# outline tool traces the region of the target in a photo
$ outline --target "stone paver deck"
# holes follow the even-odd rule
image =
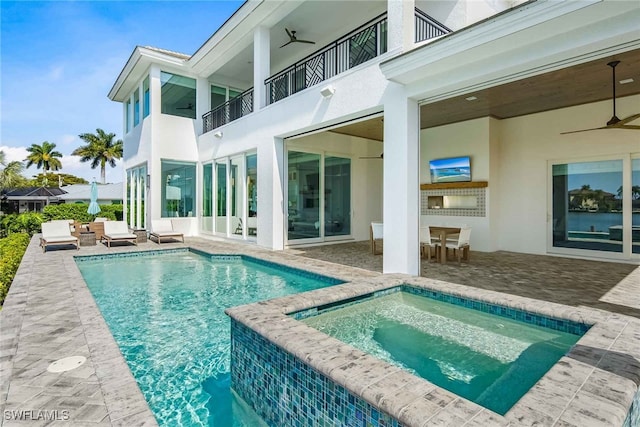
[[[245,254],[284,264],[341,278],[346,281],[385,284],[400,280],[399,276],[382,276],[365,268],[355,268],[308,257],[313,250],[267,251],[248,244],[219,242],[195,238],[187,239],[187,243],[143,243],[137,246],[125,244],[107,248],[101,245],[72,250],[51,250],[43,254],[35,237],[30,243],[0,315],[0,408],[3,414],[3,425],[154,426],[156,422],[73,260],[74,256],[163,249],[189,246],[212,253]],[[589,315],[606,317],[612,329],[595,330],[592,334],[596,350],[603,340],[611,351],[598,351],[588,348],[578,349],[574,357],[593,371],[599,365],[606,371],[614,371],[622,365],[621,381],[630,380],[640,384],[640,332],[633,320],[622,316],[596,312]],[[592,389],[598,386],[598,376],[588,376],[595,382],[572,396],[580,405],[566,408],[556,419],[570,425],[571,419],[580,420],[586,415],[579,409],[596,403],[608,408],[607,396],[590,400]],[[85,356],[87,363],[76,369],[61,373],[48,373],[47,368],[51,362],[67,356]],[[452,272],[468,271],[475,265],[480,266],[482,257],[474,252],[471,264],[461,267],[454,263],[446,266],[429,265],[424,268],[458,280]],[[620,276],[619,282],[631,272],[633,266],[618,267],[614,264],[605,263],[606,269],[600,265],[592,270],[611,281]],[[465,277],[477,282],[479,289],[492,282],[491,275],[501,271],[488,269],[482,281],[469,272]],[[578,291],[574,305],[588,305],[598,300],[583,298]],[[525,411],[518,423],[531,424],[528,420],[540,419]],[[616,395],[615,389],[610,399],[617,405],[629,397]],[[295,305],[314,303],[308,297],[300,296],[295,301]],[[522,292],[537,283],[535,278],[515,290]],[[491,415],[481,410],[476,421],[491,420]],[[625,307],[602,302],[612,308],[622,307],[622,313],[637,316],[637,312],[625,312]],[[359,286],[355,285],[347,293],[355,292]],[[512,281],[514,273],[504,274]],[[377,257],[371,262],[381,262],[381,257]],[[25,416],[41,419],[24,420]],[[511,267],[517,272],[519,263]],[[501,265],[508,265],[502,257]],[[572,416],[570,409],[578,412]],[[405,276],[402,280],[413,280]]]

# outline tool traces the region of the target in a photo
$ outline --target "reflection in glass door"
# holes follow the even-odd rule
[[[227,234],[227,172],[226,161],[221,162],[216,162],[216,214],[215,231],[219,233]]]
[[[244,213],[244,185],[242,181],[243,173],[242,169],[243,159],[242,157],[235,157],[230,160],[230,190],[231,194],[230,215],[230,229],[233,235],[244,235],[244,229],[245,229],[243,221]]]
[[[213,231],[213,164],[203,164],[202,188],[203,190],[202,197],[202,231],[210,233]]]
[[[608,160],[604,161],[558,164],[552,165],[552,173],[553,247],[611,252],[622,252],[624,235],[623,230],[622,172],[623,166],[622,160]]]
[[[257,154],[251,154],[246,156],[246,175],[247,197],[247,236],[257,236],[257,216],[258,212],[257,189]]]
[[[320,237],[320,166],[320,154],[291,151],[288,151],[288,240],[312,239]]]
[[[350,192],[351,178],[351,160],[347,158],[343,158],[326,156],[324,164],[324,177],[325,187],[324,191],[325,195],[324,201],[325,223],[324,229],[325,237],[333,236],[350,235],[351,231],[350,226],[350,202],[351,196]]]
[[[640,254],[640,158],[635,158],[631,160],[632,168],[632,185],[631,194],[632,216],[632,253],[636,254]]]

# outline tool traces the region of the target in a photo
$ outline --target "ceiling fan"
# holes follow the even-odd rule
[[[187,103],[189,104],[185,107],[176,107],[177,110],[193,110],[193,104],[191,103]]]
[[[367,156],[359,157],[359,159],[377,159],[382,160],[383,158],[384,153],[382,153],[378,156]]]
[[[640,125],[630,125],[628,123],[640,118],[640,113],[629,116],[623,119],[619,119],[616,115],[616,85],[615,68],[621,61],[615,60],[606,64],[612,68],[612,79],[613,85],[612,89],[613,93],[612,100],[613,98],[613,115],[606,125],[601,127],[586,129],[573,131],[563,132],[560,134],[568,134],[588,131],[606,129],[625,129],[640,130]]]
[[[291,31],[286,28],[285,29],[285,30],[290,39],[288,42],[281,46],[279,47],[282,48],[292,43],[300,43],[315,44],[315,42],[313,41],[305,40],[301,40],[296,37],[296,31],[292,30]]]

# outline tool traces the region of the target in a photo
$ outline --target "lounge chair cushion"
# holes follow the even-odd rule
[[[52,244],[63,244],[67,243],[76,245],[76,249],[79,249],[79,239],[71,234],[71,232],[68,221],[56,221],[54,222],[42,223],[42,236],[40,242],[40,244],[45,252],[46,250],[46,246]]]

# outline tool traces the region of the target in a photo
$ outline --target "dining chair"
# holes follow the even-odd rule
[[[445,244],[445,256],[448,256],[448,249],[453,249],[454,253],[457,257],[458,263],[460,264],[463,257],[467,261],[469,260],[470,246],[470,241],[471,227],[462,227],[457,240],[458,241],[453,242],[448,240]]]
[[[432,254],[432,249],[434,250],[436,257],[436,261],[440,260],[439,259],[439,255],[438,246],[439,238],[437,242],[433,237],[432,237],[429,226],[421,226],[420,229],[420,251],[422,259],[426,255],[429,262],[431,262]]]
[[[376,242],[383,240],[383,223],[379,222],[372,222],[370,226],[370,241],[372,253],[375,255],[383,252],[377,252],[376,247]]]

